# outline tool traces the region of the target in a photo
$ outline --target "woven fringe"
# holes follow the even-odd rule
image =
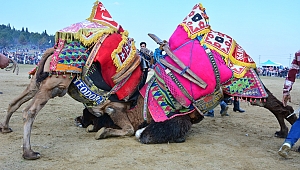
[[[91,39],[87,39],[82,36],[82,35],[86,35],[89,34],[89,29],[81,29],[77,32],[76,33],[62,32],[56,32],[55,38],[56,42],[60,39],[68,41],[72,41],[77,40],[81,42],[85,47],[92,45],[97,42],[100,37],[105,34],[111,34],[116,32],[115,29],[109,28],[105,28],[107,29],[102,29],[104,30],[95,34]]]
[[[210,32],[211,28],[210,30],[211,27],[210,26],[207,28],[195,34],[191,34],[189,30],[189,29],[185,24],[182,23],[178,25],[181,25],[188,34],[188,37],[192,39],[198,38],[196,37],[198,36],[202,36],[207,33]]]

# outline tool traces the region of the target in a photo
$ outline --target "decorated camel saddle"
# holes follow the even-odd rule
[[[68,92],[73,98],[83,103],[88,107],[101,104],[114,95],[114,100],[123,101],[129,100],[132,95],[136,91],[142,77],[142,72],[140,68],[140,58],[136,51],[134,40],[128,37],[129,33],[125,30],[116,22],[112,18],[102,3],[97,1],[95,3],[89,18],[81,22],[73,24],[56,32],[55,38],[56,42],[54,54],[47,60],[51,60],[49,67],[45,68],[49,73],[50,76],[71,73],[71,78],[76,77],[69,87]]]
[[[154,57],[156,61],[154,68],[155,74],[144,88],[140,92],[145,98],[145,104],[148,108],[155,121],[165,121],[175,116],[187,114],[196,109],[200,112],[205,112],[217,106],[223,97],[223,92],[233,96],[260,99],[266,98],[267,94],[255,71],[256,66],[254,61],[234,39],[227,35],[219,32],[213,31],[208,21],[209,18],[201,4],[196,4],[188,16],[178,26],[170,38],[169,42],[160,40],[156,35],[149,34],[161,47],[155,50]],[[162,55],[163,50],[166,54]]]

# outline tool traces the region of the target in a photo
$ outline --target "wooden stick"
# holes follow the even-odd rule
[[[160,62],[170,69],[177,73],[182,75],[184,77],[194,83],[203,88],[207,87],[205,86],[202,84],[201,84],[196,80],[187,74],[186,73],[182,74],[181,74],[181,70],[180,70],[167,62],[165,59],[160,59]]]
[[[164,51],[170,56],[170,58],[174,60],[182,69],[186,69],[186,72],[190,74],[190,76],[194,78],[195,80],[199,82],[197,85],[200,83],[202,85],[199,87],[206,88],[207,86],[207,84],[191,70],[185,66],[185,64],[181,62],[175,54],[171,51],[167,42],[168,41],[163,41],[158,37],[154,34],[149,34],[151,33],[147,34],[158,44],[159,44]]]

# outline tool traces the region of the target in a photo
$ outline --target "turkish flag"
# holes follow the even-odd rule
[[[101,2],[98,2],[97,7],[96,5],[95,13],[92,19],[94,21],[98,21],[103,22],[117,29],[119,29],[119,24],[113,20],[111,16],[107,10]]]

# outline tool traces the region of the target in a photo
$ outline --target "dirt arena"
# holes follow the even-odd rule
[[[12,117],[10,123],[13,132],[8,134],[0,134],[0,169],[10,170],[54,169],[128,169],[132,170],[137,169],[201,169],[205,170],[216,169],[226,169],[230,170],[237,169],[245,170],[272,169],[283,169],[296,170],[300,169],[300,153],[292,151],[290,153],[291,159],[282,159],[277,152],[284,139],[274,137],[275,131],[279,130],[279,125],[273,114],[266,109],[252,106],[245,102],[241,102],[241,107],[247,111],[243,113],[232,112],[232,105],[229,106],[229,117],[221,117],[219,113],[220,107],[215,108],[215,118],[206,118],[198,124],[194,125],[188,135],[185,143],[178,143],[147,145],[139,143],[134,137],[112,138],[101,140],[94,140],[94,133],[87,133],[85,129],[74,126],[74,118],[82,114],[83,105],[67,96],[50,100],[45,107],[41,110],[34,123],[31,138],[31,142],[33,150],[41,153],[41,159],[30,161],[22,159],[22,143],[23,133],[22,110],[26,105],[22,106]],[[0,95],[0,122],[4,120],[9,102],[23,91],[29,82],[28,73],[33,67],[32,65],[21,65],[19,76],[0,69],[0,91],[4,93]],[[271,77],[262,77],[262,81],[273,93],[277,97],[281,99],[283,82],[283,78]],[[291,104],[296,110],[299,106],[300,100],[300,80],[296,81],[293,90],[292,100]],[[297,143],[294,148],[299,148]]]

